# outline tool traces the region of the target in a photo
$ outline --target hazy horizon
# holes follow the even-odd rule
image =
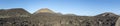
[[[48,9],[52,10],[56,12],[60,12],[64,14],[70,13],[78,15],[84,15],[91,16],[100,14],[106,12],[112,12],[119,15],[120,13],[120,2],[119,4],[120,0],[0,0],[0,9],[4,9],[17,8],[23,8],[28,11],[28,12],[33,13],[42,8],[50,8]]]

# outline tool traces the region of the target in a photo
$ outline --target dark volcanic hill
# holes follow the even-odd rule
[[[14,16],[27,16],[31,14],[22,8],[13,8],[11,9],[4,9],[0,10],[0,18],[2,18]]]
[[[56,13],[51,10],[47,8],[43,8],[39,10],[32,14],[31,14],[23,9],[21,8],[15,8],[13,9],[9,9],[5,10],[7,9],[3,10],[4,9],[0,10],[0,26],[115,26],[116,22],[119,17],[120,16],[110,12],[107,12],[94,16],[77,16],[79,15],[70,14],[64,15],[60,13]]]
[[[110,12],[106,12],[104,13],[103,13],[99,15],[95,16],[95,20],[97,23],[98,24],[101,26],[115,26],[115,24],[117,20],[120,16]],[[97,26],[98,26],[98,25],[97,24]]]
[[[98,15],[96,16],[119,16],[115,14],[110,12],[106,12]]]

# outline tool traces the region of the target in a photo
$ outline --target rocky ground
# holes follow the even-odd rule
[[[36,12],[33,14],[31,14],[23,9],[19,8],[20,9],[16,8],[14,9],[10,10],[12,9],[6,10],[0,10],[0,26],[115,26],[117,19],[118,21],[119,15],[117,15],[113,13],[107,12],[94,16],[85,16],[71,15],[64,15],[56,13],[53,13],[50,9],[50,11],[47,9],[41,9],[43,10],[42,13],[40,12],[41,10]],[[18,10],[19,10],[19,11],[18,12]],[[43,12],[44,11],[46,12]],[[50,12],[50,13],[49,14],[49,12]]]

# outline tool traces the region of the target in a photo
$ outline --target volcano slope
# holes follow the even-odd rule
[[[11,9],[8,9],[8,10],[0,10],[0,26],[115,26],[116,20],[119,18],[119,16],[113,13],[110,13],[110,12],[106,12],[99,15],[96,15],[96,16],[78,16],[78,15],[62,15],[62,14],[56,13],[50,10],[51,9],[43,8],[42,10],[39,10],[36,12],[35,13],[31,14],[23,9],[21,8],[16,8],[11,10]],[[10,13],[9,11],[11,11]],[[15,12],[16,14],[14,14]],[[8,11],[8,10],[10,10]],[[13,13],[11,14],[11,13]],[[14,10],[14,11],[13,11]],[[19,11],[18,10],[19,10]],[[3,12],[4,11],[4,12]],[[45,12],[44,12],[45,11]],[[16,12],[17,12],[17,13]],[[19,13],[18,13],[19,12]],[[14,15],[14,16],[13,16]],[[16,16],[17,15],[17,16]]]

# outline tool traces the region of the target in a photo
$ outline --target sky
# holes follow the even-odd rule
[[[55,12],[59,12],[65,14],[70,14],[83,15],[92,16],[100,14],[106,12],[110,12],[120,15],[120,0],[0,0],[0,9],[4,9],[17,8],[23,8],[28,11],[28,12],[33,13],[42,8],[49,8],[49,9],[54,11]]]

